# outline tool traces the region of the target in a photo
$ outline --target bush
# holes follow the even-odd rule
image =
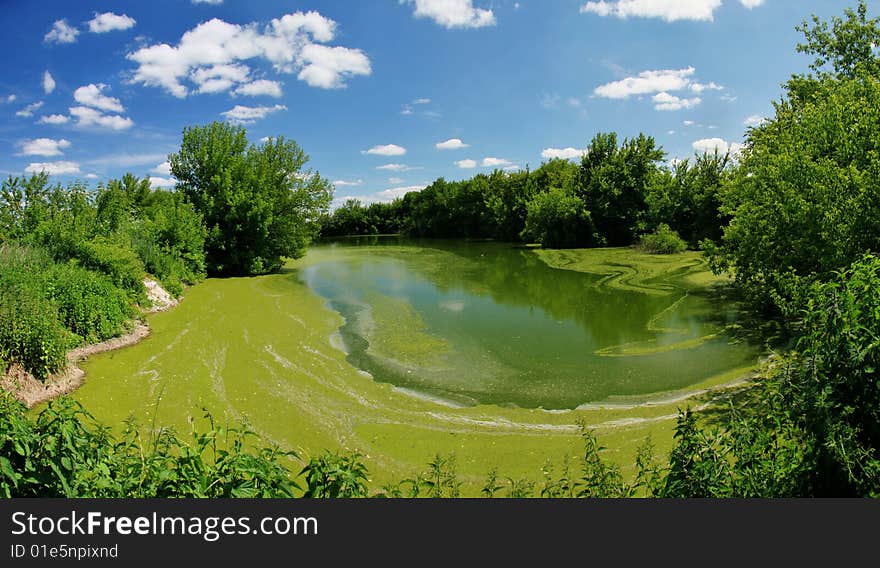
[[[74,265],[58,265],[52,272],[47,288],[47,296],[56,306],[59,321],[68,329],[80,337],[83,343],[91,343],[106,340],[118,334],[129,319],[135,315],[130,300],[124,291],[116,287],[106,276],[89,271]]]
[[[126,291],[133,300],[142,301],[146,299],[143,281],[145,268],[142,262],[135,252],[119,244],[110,241],[103,237],[98,237],[90,241],[82,243],[77,247],[76,258],[84,267],[101,272],[107,275],[112,283]]]
[[[20,403],[5,394],[0,394],[0,497],[80,498],[167,498],[292,497],[298,487],[285,463],[292,454],[270,447],[255,447],[249,440],[252,434],[246,431],[215,426],[210,416],[206,414],[209,429],[192,432],[192,442],[184,442],[172,430],[164,430],[143,441],[134,423],[129,422],[120,440],[116,439],[78,403],[66,397],[53,401],[34,419]]]
[[[85,342],[105,340],[119,333],[135,312],[127,293],[113,284],[108,277],[73,264],[56,264],[44,250],[10,245],[5,245],[0,250],[0,357],[8,363],[17,363],[43,381],[51,374],[62,370],[66,364],[65,351]]]
[[[75,340],[58,320],[56,311],[50,302],[34,292],[19,286],[0,290],[0,358],[9,363],[18,363],[40,380],[45,380],[48,376],[65,368],[66,364],[66,351],[75,344]]]
[[[641,249],[651,254],[675,254],[683,252],[687,249],[687,243],[681,238],[677,232],[673,230],[666,224],[661,224],[654,233],[644,235],[641,237],[639,245]]]

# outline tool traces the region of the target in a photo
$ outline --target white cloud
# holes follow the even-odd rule
[[[29,117],[33,116],[33,113],[44,105],[44,101],[38,101],[31,104],[16,112],[16,116],[23,117]]]
[[[731,103],[735,102],[738,98],[738,97],[728,94],[724,94],[720,97],[722,101],[723,101]]]
[[[46,70],[43,75],[42,84],[43,89],[45,94],[51,94],[54,90],[56,86],[56,82],[48,70]]]
[[[572,97],[569,97],[566,101],[566,102],[570,107],[575,108],[579,108],[583,105],[580,99]]]
[[[167,160],[155,166],[151,171],[152,172],[160,175],[167,176],[171,176],[171,167],[170,162]]]
[[[490,157],[486,157],[482,160],[481,165],[483,167],[498,167],[498,168],[511,166],[514,164],[508,160],[500,158]]]
[[[75,42],[77,37],[80,32],[74,27],[69,26],[66,21],[66,19],[62,19],[54,22],[52,29],[44,35],[44,42],[51,43],[53,42],[61,44],[66,44]]]
[[[376,167],[377,170],[393,171],[397,172],[401,172],[410,171],[418,168],[416,168],[402,164],[392,163]]]
[[[411,115],[414,113],[414,112],[411,106],[407,105],[406,104],[401,112],[401,114],[406,116]]]
[[[347,79],[359,75],[371,75],[370,60],[361,50],[320,45],[334,40],[337,23],[316,12],[286,14],[262,26],[255,23],[244,25],[231,24],[216,18],[200,24],[183,34],[176,46],[162,43],[140,48],[126,57],[137,64],[130,83],[160,87],[176,97],[185,98],[191,89],[185,84],[185,80],[195,81],[197,71],[207,68],[234,65],[238,62],[253,59],[266,59],[278,73],[298,73],[298,78],[311,86],[323,88],[343,88]]]
[[[96,13],[93,19],[88,22],[89,31],[93,33],[104,33],[116,30],[126,30],[131,28],[137,23],[134,19],[126,15],[120,15],[110,12],[99,14]]]
[[[378,201],[388,202],[400,197],[408,193],[420,191],[426,187],[423,185],[412,185],[414,186],[397,187],[388,189],[381,191],[376,194]]]
[[[108,86],[102,83],[96,84],[91,84],[77,88],[74,93],[75,101],[83,105],[104,111],[121,113],[124,112],[124,108],[119,99],[103,95],[102,91]]]
[[[694,150],[701,154],[705,153],[709,153],[711,154],[717,151],[720,154],[726,154],[730,149],[730,144],[721,138],[708,138],[695,141],[692,145]]]
[[[6,98],[6,102],[9,103],[11,103],[15,101],[17,97],[15,94],[11,94]]]
[[[84,177],[88,179],[98,179],[99,177],[97,174],[93,173],[89,173],[84,176]]]
[[[760,6],[764,4],[764,0],[739,0],[742,5],[747,8],[750,9]]]
[[[404,179],[396,177],[392,177],[388,178],[388,183],[393,185],[397,185],[403,183]]]
[[[462,169],[472,169],[477,167],[477,161],[470,159],[465,159],[454,162],[456,166]]]
[[[237,83],[248,81],[250,70],[249,66],[237,64],[228,64],[224,65],[215,65],[194,70],[190,75],[191,80],[198,85],[197,92],[202,94],[207,93],[217,93],[227,91]]]
[[[261,79],[240,85],[234,92],[234,94],[246,96],[259,96],[263,95],[278,98],[282,96],[281,84],[276,81]]]
[[[699,105],[702,101],[698,96],[690,99],[677,97],[666,92],[662,92],[655,95],[651,98],[655,105],[655,109],[659,111],[675,111],[683,109],[689,109]]]
[[[683,124],[685,127],[689,127],[695,125],[696,123],[695,121],[691,120],[685,120],[684,119]]]
[[[55,175],[76,174],[80,173],[80,168],[78,163],[70,161],[60,161],[56,162],[44,162],[30,163],[25,169],[25,173],[37,173],[44,171],[50,175]]]
[[[641,95],[666,91],[676,91],[686,88],[691,82],[690,78],[695,72],[694,66],[677,70],[654,70],[644,71],[635,77],[629,77],[594,88],[594,94],[600,97],[615,99],[624,99],[636,95]]]
[[[717,91],[724,90],[724,87],[713,82],[705,83],[694,82],[689,85],[689,87],[692,91],[696,93],[701,93],[707,90],[715,90]]]
[[[618,18],[638,17],[647,18],[659,18],[669,22],[681,20],[712,21],[715,10],[721,6],[723,0],[600,0],[598,1],[589,1],[580,8],[580,13],[594,13],[600,16],[614,16]],[[756,1],[754,0],[740,0],[744,1]]]
[[[546,148],[541,152],[541,157],[545,159],[563,159],[568,160],[581,158],[585,152],[585,150],[577,149],[572,147],[568,147],[563,149],[550,148]]]
[[[200,4],[217,5],[221,5],[223,2],[223,0],[191,0],[193,4]]]
[[[466,148],[471,146],[462,142],[462,140],[454,138],[435,144],[435,148],[442,150],[456,150]]]
[[[368,205],[374,203],[388,203],[408,193],[413,192],[420,191],[425,188],[425,184],[421,185],[416,185],[390,188],[370,194],[362,195],[343,195],[334,198],[331,204],[331,211],[343,206],[348,200],[357,200],[363,205]]]
[[[310,86],[327,89],[345,88],[345,79],[355,75],[370,75],[372,70],[368,57],[360,50],[337,46],[332,47],[316,44],[310,44],[303,48],[300,56],[303,67],[297,77]]]
[[[149,179],[150,185],[153,187],[164,187],[166,188],[175,186],[176,180],[172,178],[161,177],[155,176],[151,176]]]
[[[21,143],[22,149],[20,155],[58,156],[63,154],[63,149],[70,147],[71,143],[65,139],[56,140],[48,138],[38,138],[31,140],[26,140]]]
[[[412,104],[420,105],[432,103],[430,98],[419,98],[414,100]]]
[[[273,113],[283,110],[287,110],[286,106],[277,104],[271,107],[264,106],[250,107],[241,105],[237,105],[232,109],[221,113],[226,119],[235,124],[250,124],[264,118]]]
[[[69,107],[70,115],[77,119],[76,126],[83,127],[95,126],[101,128],[113,130],[125,130],[131,128],[134,124],[130,118],[117,115],[106,115],[95,109],[83,106]]]
[[[405,148],[394,144],[389,144],[387,145],[378,145],[363,151],[360,153],[368,155],[391,156],[396,156],[405,155],[407,151]]]
[[[38,124],[48,124],[55,125],[66,124],[70,119],[69,117],[64,115],[58,114],[53,114],[51,115],[43,116],[38,120]]]
[[[408,2],[415,5],[414,15],[418,18],[428,18],[447,29],[458,28],[478,28],[495,25],[496,21],[493,11],[489,9],[475,8],[472,0],[401,0],[401,2]]]
[[[332,182],[334,186],[343,187],[352,186],[352,187],[356,186],[360,186],[364,183],[362,179],[358,179],[353,181],[338,180]]]
[[[756,114],[750,116],[745,119],[743,124],[746,126],[753,127],[759,126],[768,121],[765,117]]]
[[[154,164],[158,161],[167,158],[167,154],[159,153],[144,153],[138,154],[122,153],[99,157],[88,161],[89,164],[104,166],[123,167],[140,166]],[[159,174],[166,173],[162,171],[164,164],[160,163],[152,171]],[[170,167],[166,175],[170,175]]]

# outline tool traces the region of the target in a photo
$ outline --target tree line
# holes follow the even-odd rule
[[[399,232],[415,237],[436,238],[488,238],[511,242],[539,243],[545,247],[560,248],[631,245],[664,226],[695,249],[704,240],[718,240],[725,220],[719,210],[720,192],[732,174],[734,162],[728,154],[706,154],[677,162],[671,167],[663,163],[665,156],[652,137],[643,135],[622,141],[613,133],[600,133],[593,138],[579,164],[561,159],[549,160],[536,169],[510,173],[501,171],[477,175],[470,179],[451,182],[440,178],[419,192],[412,192],[390,203],[363,204],[353,198],[322,219],[322,236],[394,233]]]

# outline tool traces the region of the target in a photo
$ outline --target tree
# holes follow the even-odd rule
[[[731,171],[729,154],[716,153],[697,155],[692,163],[688,160],[679,161],[671,169],[663,168],[652,178],[646,198],[650,226],[655,227],[665,223],[677,232],[692,246],[696,247],[701,241],[708,240],[715,242],[720,241],[723,226],[728,222],[719,212],[722,189],[729,180]]]
[[[637,138],[624,140],[620,147],[615,133],[599,133],[594,137],[582,159],[576,194],[582,199],[590,212],[598,234],[605,244],[612,246],[631,245],[643,228],[644,216],[647,209],[646,198],[649,182],[657,170],[657,163],[665,157],[663,151],[657,147],[654,138],[640,134]]]
[[[537,194],[529,204],[525,227],[523,234],[525,238],[529,238],[545,247],[552,248],[563,248],[584,247],[592,244],[594,236],[590,213],[581,199],[559,188],[554,188],[547,192]]]
[[[332,196],[332,185],[318,174],[302,170],[309,158],[294,141],[278,137],[259,145],[249,145],[244,128],[221,122],[184,129],[181,151],[169,156],[172,174],[178,181],[177,189],[183,193],[203,217],[207,228],[206,251],[208,273],[219,275],[248,275],[268,273],[280,269],[284,257],[299,258],[318,230],[320,215],[328,209]]]
[[[813,68],[820,76],[796,76],[787,85],[787,96],[777,104],[774,118],[750,130],[741,164],[722,200],[722,213],[731,216],[719,248],[713,252],[716,268],[730,268],[741,285],[758,304],[779,310],[796,319],[804,296],[812,281],[826,281],[868,251],[880,251],[880,199],[875,188],[880,187],[880,80],[877,50],[858,46],[879,36],[878,21],[864,18],[864,3],[857,12],[848,11],[846,22],[836,19],[831,29],[817,20],[814,28],[802,27],[809,41],[799,47],[800,51],[818,56]]]

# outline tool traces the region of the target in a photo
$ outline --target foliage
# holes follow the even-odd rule
[[[322,220],[321,229],[321,235],[325,237],[355,235],[395,234],[401,231],[401,216],[402,200],[398,199],[390,203],[372,203],[366,206],[356,199],[349,199],[329,216]]]
[[[804,296],[812,282],[829,280],[837,270],[843,269],[867,251],[880,250],[880,208],[874,188],[880,185],[880,84],[877,50],[863,44],[880,35],[878,20],[865,20],[863,4],[858,13],[847,11],[847,21],[836,20],[830,32],[825,24],[817,23],[814,28],[803,27],[809,41],[800,50],[818,56],[813,68],[820,71],[827,62],[832,68],[816,76],[794,76],[787,86],[787,96],[777,104],[775,116],[763,125],[750,129],[743,160],[722,200],[722,213],[732,218],[719,247],[712,251],[717,269],[730,269],[743,289],[748,292],[756,304],[774,307],[790,317],[796,317]]]
[[[292,454],[270,447],[252,447],[247,441],[254,435],[247,431],[217,427],[207,413],[208,430],[192,430],[192,442],[183,442],[173,431],[164,430],[144,441],[135,425],[130,422],[119,440],[115,438],[77,403],[66,397],[55,400],[34,419],[24,407],[7,395],[0,395],[0,495],[7,497],[93,497],[108,498],[131,497],[189,497],[206,498],[251,497],[292,497],[298,487],[285,463],[286,458]]]
[[[215,121],[210,125],[185,128],[180,151],[169,156],[172,174],[179,180],[178,187],[203,218],[207,228],[206,263],[209,274],[230,275],[262,274],[279,270],[283,257],[300,258],[308,243],[317,233],[317,222],[331,201],[332,188],[329,182],[318,175],[302,170],[309,158],[294,141],[278,137],[259,145],[249,145],[243,128]]]
[[[306,489],[302,497],[311,498],[355,498],[367,496],[367,471],[359,454],[347,455],[341,455],[337,453],[326,452],[321,455],[311,458],[299,475],[305,476]]]
[[[803,323],[803,334],[798,344],[799,353],[792,358],[786,379],[780,387],[787,408],[791,411],[796,422],[814,442],[811,447],[815,452],[815,489],[818,494],[837,495],[880,496],[880,395],[878,338],[880,334],[880,259],[868,254],[832,281],[814,285],[807,300]]]
[[[17,363],[41,380],[66,367],[66,350],[84,342],[104,340],[118,333],[132,314],[129,297],[106,277],[72,264],[56,264],[48,254],[39,250],[6,244],[0,247],[0,358],[10,363]]]
[[[682,160],[675,163],[672,168],[661,168],[652,179],[648,188],[646,198],[649,226],[656,227],[665,223],[677,232],[693,247],[706,240],[717,242],[721,239],[723,225],[727,224],[727,218],[720,214],[721,192],[729,182],[733,168],[729,154],[716,153],[697,155],[692,163],[688,160]]]
[[[598,133],[591,142],[581,161],[579,177],[575,193],[582,198],[591,215],[601,242],[610,246],[623,246],[632,244],[637,234],[642,231],[647,208],[646,198],[650,181],[657,171],[657,163],[663,159],[665,153],[657,147],[654,138],[643,134],[633,139],[626,139],[619,146],[617,135],[613,133]]]
[[[570,248],[587,246],[593,242],[594,237],[591,216],[582,199],[561,189],[553,188],[549,191],[537,194],[528,204],[526,222],[523,235],[547,248]]]
[[[645,251],[652,254],[674,254],[684,252],[687,248],[687,243],[681,238],[677,232],[673,230],[666,223],[661,223],[655,232],[644,235],[640,238],[639,246]]]

